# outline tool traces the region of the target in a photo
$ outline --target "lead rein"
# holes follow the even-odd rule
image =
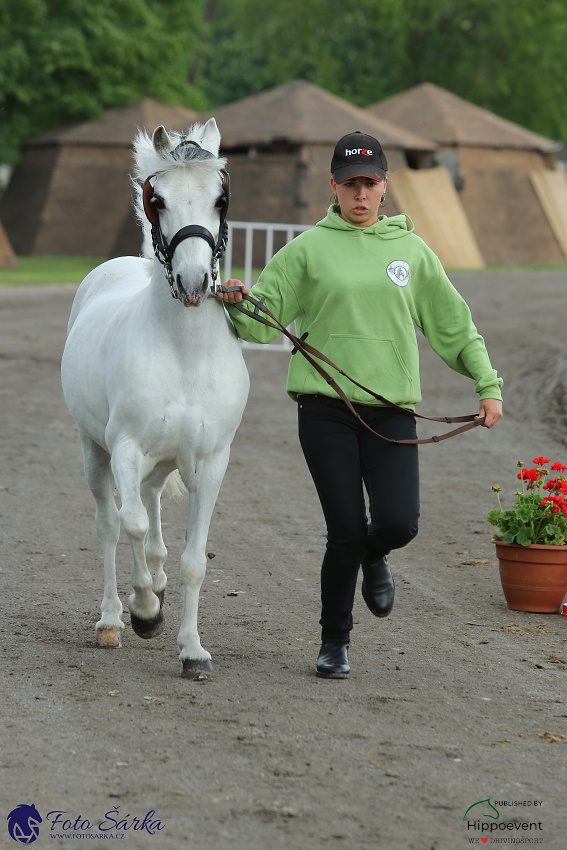
[[[241,299],[250,303],[255,307],[252,312],[239,303],[230,302],[240,312],[253,318],[257,321],[277,330],[286,336],[293,343],[292,357],[299,351],[339,396],[362,425],[379,438],[391,443],[413,445],[437,443],[482,425],[486,418],[475,415],[432,417],[425,416],[391,401],[356,381],[322,353],[306,342],[307,332],[298,337],[287,329],[270,311],[265,305],[265,298],[256,299],[249,295],[243,294]],[[344,392],[328,372],[316,360],[320,360],[330,366],[352,383],[384,404],[406,415],[430,421],[453,423],[468,423],[441,435],[422,439],[395,440],[384,436],[375,431],[361,418]],[[240,290],[240,286],[221,287],[215,291],[223,293]],[[260,315],[260,312],[264,313],[271,321]]]

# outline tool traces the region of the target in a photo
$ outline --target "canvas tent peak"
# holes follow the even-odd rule
[[[332,145],[345,133],[358,129],[375,136],[385,148],[408,149],[426,152],[434,152],[436,144],[406,129],[396,126],[388,119],[376,118],[367,114],[360,108],[313,84],[301,79],[297,79],[284,84],[209,111],[205,117],[215,116],[220,130],[224,149],[249,145],[270,145],[274,143]]]
[[[161,124],[172,130],[183,131],[200,119],[198,113],[183,106],[173,106],[161,103],[151,98],[120,108],[108,109],[101,117],[76,124],[59,127],[44,133],[26,142],[25,147],[40,147],[52,144],[59,145],[80,145],[121,146],[131,147],[133,139],[138,128],[146,128],[150,133]]]
[[[567,257],[564,240],[559,237],[562,231],[567,232],[567,188],[564,174],[558,171],[556,160],[557,145],[549,139],[471,103],[432,83],[423,83],[407,91],[374,104],[365,111],[399,123],[409,130],[422,134],[438,144],[435,160],[449,171],[475,238],[486,263],[490,265],[521,265],[531,263],[563,263]],[[526,230],[529,219],[529,238]]]
[[[443,146],[457,145],[541,151],[550,153],[558,148],[555,142],[463,99],[453,93],[430,82],[425,82],[403,92],[368,106],[365,110],[373,116],[390,120]]]

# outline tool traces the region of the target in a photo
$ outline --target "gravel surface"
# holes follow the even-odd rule
[[[419,538],[391,558],[397,582],[396,606],[388,620],[375,620],[357,594],[349,681],[324,681],[313,675],[319,640],[319,568],[325,541],[322,514],[296,438],[295,406],[285,394],[288,355],[269,351],[246,351],[252,389],[209,532],[209,569],[200,598],[200,635],[213,657],[215,677],[198,682],[181,679],[176,644],[181,599],[178,565],[184,542],[186,502],[164,499],[164,536],[169,550],[165,632],[153,641],[140,641],[127,624],[122,650],[98,649],[93,638],[104,581],[91,499],[83,478],[80,443],[60,390],[59,365],[74,287],[0,288],[0,576],[2,591],[2,722],[0,847],[15,847],[4,820],[18,804],[34,804],[43,818],[36,848],[65,846],[74,836],[97,848],[122,835],[130,848],[218,850],[337,850],[348,847],[405,850],[450,850],[470,845],[536,841],[547,850],[564,848],[567,738],[567,617],[516,612],[506,609],[486,514],[496,503],[490,486],[499,482],[509,503],[516,485],[516,461],[542,455],[567,461],[567,369],[564,351],[567,275],[564,271],[500,271],[452,275],[485,337],[494,364],[505,379],[505,418],[491,433],[482,428],[443,444],[421,448],[422,516]],[[452,372],[422,343],[423,414],[476,412],[472,383]],[[118,551],[119,591],[127,607],[131,551],[123,534]],[[433,434],[436,426],[424,425],[419,433]]]

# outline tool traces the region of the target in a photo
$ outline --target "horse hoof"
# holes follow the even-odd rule
[[[134,632],[141,638],[146,639],[150,639],[156,637],[164,631],[165,620],[164,616],[160,608],[157,616],[150,620],[141,619],[131,612],[130,614],[131,624]]]
[[[163,590],[159,592],[155,592],[160,604],[160,609],[164,608],[163,607],[163,603],[165,594],[165,587]]]
[[[111,628],[101,627],[96,630],[96,640],[99,647],[116,647],[120,648],[122,645],[122,629],[119,627],[109,627]]]
[[[211,677],[213,672],[213,667],[211,661],[208,659],[199,659],[195,660],[191,659],[185,659],[183,662],[183,667],[181,675],[184,678],[195,680],[203,680]]]

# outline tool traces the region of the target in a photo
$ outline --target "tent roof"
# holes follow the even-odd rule
[[[411,150],[433,151],[437,147],[432,142],[380,118],[372,117],[365,111],[308,82],[299,79],[218,108],[208,113],[206,117],[214,116],[217,121],[225,148],[243,145],[269,144],[275,141],[286,141],[290,143],[334,144],[343,135],[358,129],[377,137],[384,147]]]
[[[74,125],[60,127],[42,134],[27,142],[27,146],[40,146],[56,144],[126,146],[130,147],[138,128],[144,127],[151,133],[158,126],[162,124],[168,129],[180,131],[186,130],[189,126],[199,120],[199,114],[182,106],[170,106],[151,99],[146,99],[141,102],[118,109],[111,109],[105,112],[101,118]]]
[[[368,106],[365,110],[378,119],[384,118],[435,141],[441,145],[457,145],[549,151],[555,148],[555,143],[551,140],[525,129],[517,124],[502,118],[485,109],[479,107],[432,83],[422,83],[402,93]]]

